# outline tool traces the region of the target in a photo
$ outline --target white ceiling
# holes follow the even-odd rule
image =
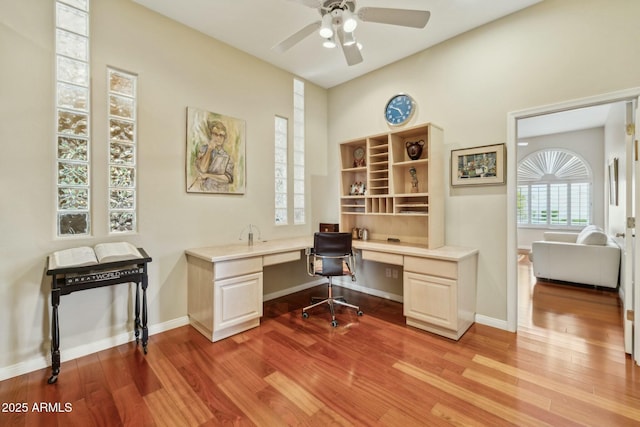
[[[460,34],[535,4],[543,0],[356,0],[356,10],[362,7],[384,7],[406,9],[428,10],[432,14],[425,29],[416,29],[361,21],[355,31],[356,39],[363,44],[362,55],[365,61],[354,66],[348,67],[340,48],[328,49],[322,47],[320,35],[312,34],[283,54],[273,51],[272,47],[307,25],[320,19],[319,11],[306,5],[319,2],[316,0],[132,0],[141,5],[325,88],[332,87],[404,58]],[[592,107],[577,109],[518,120],[518,138],[524,138],[603,126],[609,113],[610,104]]]
[[[340,48],[328,49],[322,47],[320,35],[312,34],[283,54],[270,49],[275,45],[307,25],[321,19],[318,10],[304,5],[315,3],[307,0],[132,0],[137,3],[270,63],[325,88],[329,88],[352,79],[423,50],[440,42],[537,3],[542,0],[357,0],[356,11],[361,7],[381,7],[405,9],[428,10],[432,16],[424,30],[361,21],[355,31],[356,38],[363,46],[362,55],[365,61],[354,66],[348,67]]]

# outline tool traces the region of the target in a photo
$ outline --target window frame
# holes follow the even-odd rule
[[[546,148],[528,154],[518,162],[518,178],[516,186],[517,205],[516,210],[516,223],[518,228],[557,229],[578,230],[593,222],[593,208],[594,192],[593,174],[589,164],[577,153],[561,148]],[[565,207],[566,223],[553,223],[553,187],[565,186]],[[577,209],[581,212],[577,214],[574,205],[574,190],[576,186],[584,186],[588,186],[588,198],[586,205],[588,217],[585,219],[573,217],[583,213],[583,209]],[[535,209],[533,191],[537,188],[544,199],[545,215],[544,222],[533,222]],[[555,161],[560,155],[566,161],[560,162]],[[580,194],[584,194],[584,188],[579,190]],[[522,222],[521,218],[526,218],[526,222]],[[527,194],[523,196],[523,188]],[[520,207],[521,203],[527,206]],[[532,168],[532,163],[537,169]],[[568,164],[572,168],[566,168]],[[542,211],[539,207],[536,211]]]

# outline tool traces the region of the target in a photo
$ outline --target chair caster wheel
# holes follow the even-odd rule
[[[309,317],[309,314],[307,312],[303,312],[302,315],[303,318],[305,319]]]
[[[360,310],[358,311],[357,312],[357,316],[363,316],[363,312]]]
[[[333,327],[337,327],[338,326],[338,322],[335,320],[334,319],[331,323],[332,328]]]

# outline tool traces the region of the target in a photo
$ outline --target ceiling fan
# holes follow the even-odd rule
[[[313,33],[317,31],[323,39],[323,46],[330,48],[340,45],[349,66],[355,65],[363,61],[359,44],[355,38],[354,31],[359,21],[381,23],[416,28],[424,28],[430,17],[430,11],[388,8],[366,7],[359,8],[356,12],[356,0],[291,0],[319,10],[321,19],[306,26],[271,48],[281,53],[286,51]]]

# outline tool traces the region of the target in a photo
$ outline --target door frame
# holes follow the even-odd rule
[[[586,107],[617,102],[634,100],[640,97],[640,87],[634,88],[566,101],[525,109],[507,113],[507,140],[506,144],[507,158],[507,205],[507,329],[511,332],[517,332],[518,326],[518,292],[517,213],[517,121],[521,119]],[[635,321],[636,331],[640,329]],[[636,317],[640,317],[639,312]]]

